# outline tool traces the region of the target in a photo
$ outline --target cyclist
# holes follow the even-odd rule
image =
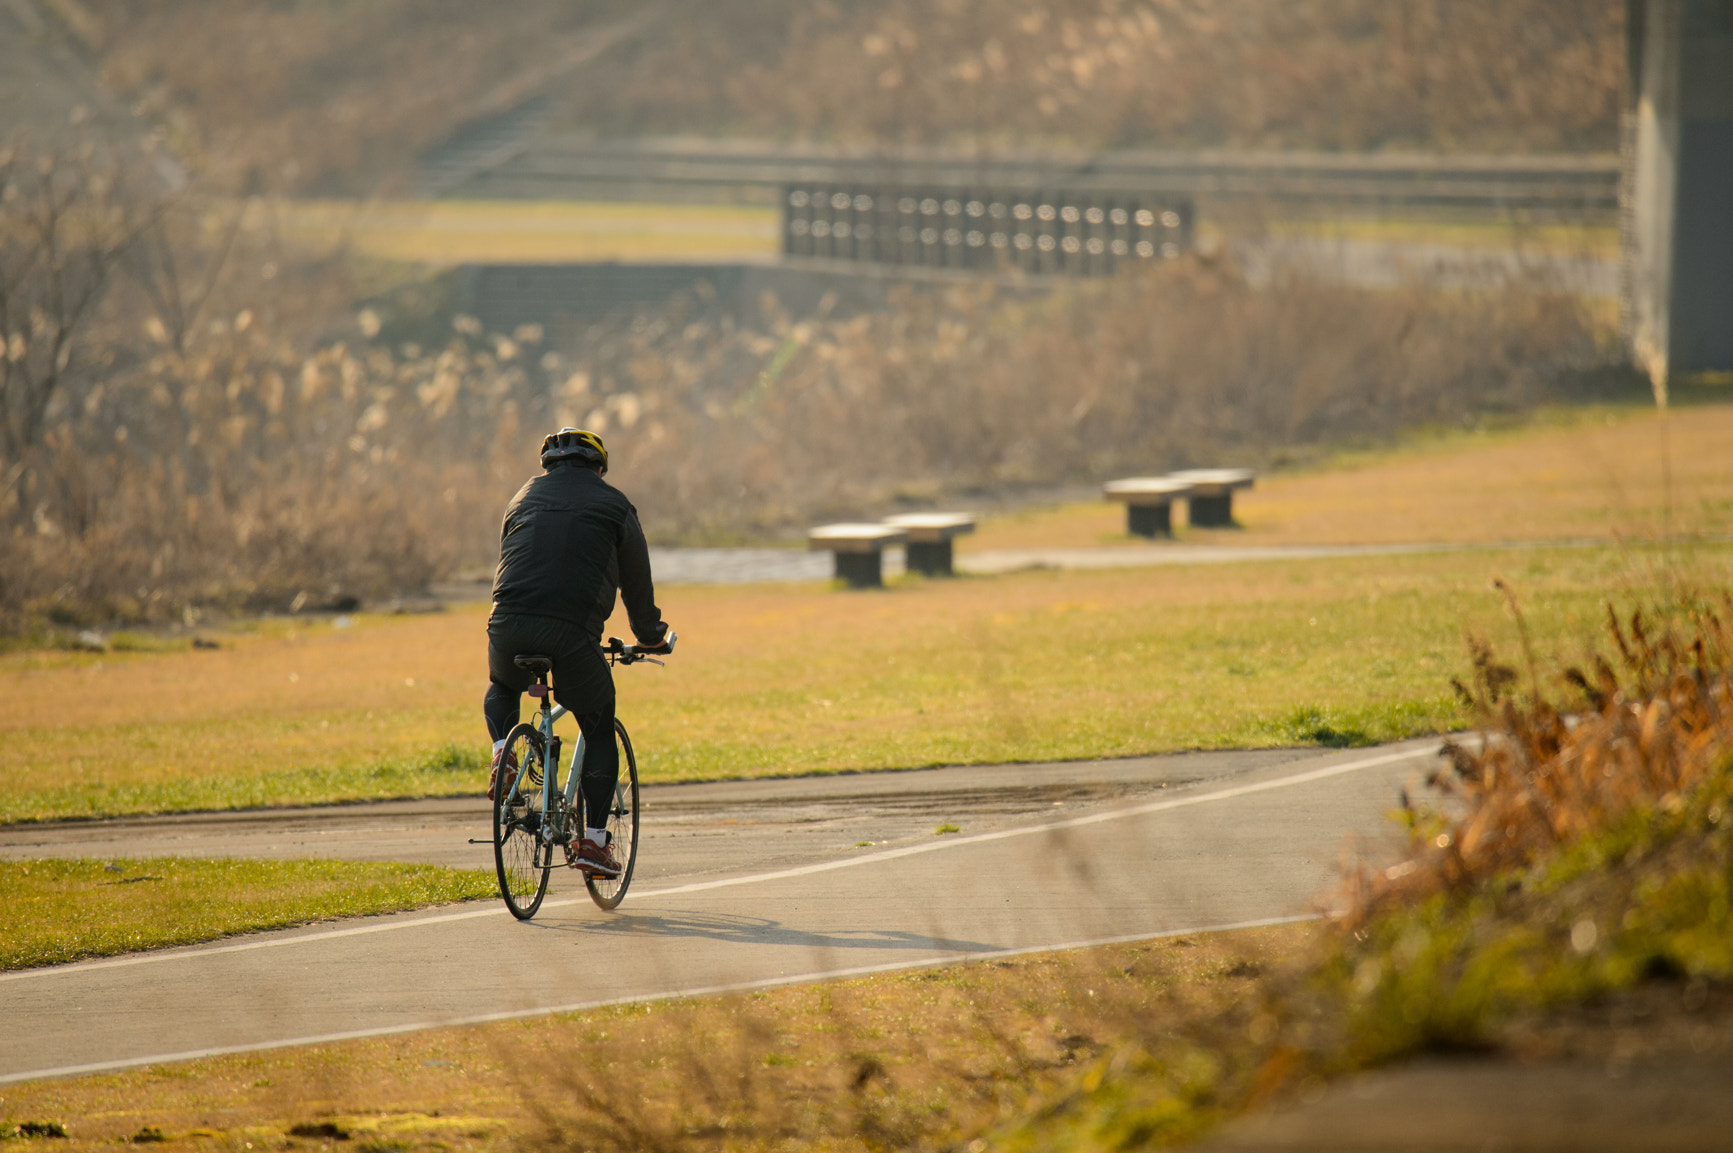
[[[504,748],[507,736],[520,719],[520,697],[536,678],[513,663],[518,654],[543,654],[553,660],[554,696],[577,719],[585,741],[580,786],[586,816],[583,836],[567,848],[568,863],[590,876],[617,877],[621,871],[605,829],[618,778],[619,756],[614,736],[615,688],[599,642],[618,590],[639,644],[653,648],[667,644],[673,635],[655,603],[648,550],[636,510],[623,494],[604,481],[609,456],[600,435],[565,427],[544,439],[540,459],[544,473],[527,481],[507,506],[487,632],[490,681],[483,708],[494,751],[488,796],[509,783],[500,779],[518,768]]]

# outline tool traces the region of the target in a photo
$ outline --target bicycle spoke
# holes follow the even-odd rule
[[[630,883],[635,866],[639,825],[639,785],[634,752],[624,726],[616,719],[615,728],[620,754],[620,777],[616,785],[614,801],[607,823],[611,846],[621,866],[621,874],[615,878],[587,877],[585,883],[595,903],[603,909],[614,909],[621,902]]]
[[[499,790],[494,806],[494,835],[496,870],[501,894],[512,914],[523,920],[533,915],[544,897],[548,883],[551,852],[542,842],[543,795],[539,788],[523,789],[524,781],[539,778],[543,746],[540,734],[531,726],[519,724],[508,737],[504,750],[519,766],[517,787]]]

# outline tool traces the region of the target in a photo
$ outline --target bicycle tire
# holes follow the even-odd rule
[[[496,873],[502,898],[514,917],[525,921],[534,915],[546,894],[552,862],[550,850],[541,837],[545,800],[540,783],[543,749],[542,735],[532,725],[519,723],[508,736],[505,748],[515,755],[518,765],[528,767],[514,789],[508,781],[497,788],[493,808],[493,823]]]
[[[638,842],[640,800],[638,776],[633,748],[623,723],[616,717],[614,726],[620,749],[620,776],[616,786],[614,802],[608,818],[609,841],[622,865],[622,871],[617,878],[585,877],[586,887],[596,905],[605,910],[612,910],[622,902],[631,881],[635,865]]]

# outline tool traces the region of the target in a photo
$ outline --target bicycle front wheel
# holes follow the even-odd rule
[[[624,724],[615,718],[615,731],[620,754],[620,773],[606,827],[609,833],[609,842],[623,870],[616,878],[586,877],[586,886],[594,902],[605,911],[616,908],[624,898],[634,872],[639,830],[639,782],[633,749]]]
[[[505,748],[522,768],[515,788],[505,781],[496,790],[493,812],[494,849],[500,892],[509,910],[520,920],[532,917],[541,903],[548,887],[552,851],[542,836],[546,818],[543,786],[543,742],[540,732],[529,724],[519,724],[510,732]]]

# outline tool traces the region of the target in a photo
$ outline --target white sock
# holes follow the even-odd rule
[[[492,750],[496,754],[503,748],[506,743],[506,739],[501,739],[493,742]]]
[[[605,828],[590,828],[586,827],[585,834],[586,839],[604,848],[607,846],[609,834]]]

